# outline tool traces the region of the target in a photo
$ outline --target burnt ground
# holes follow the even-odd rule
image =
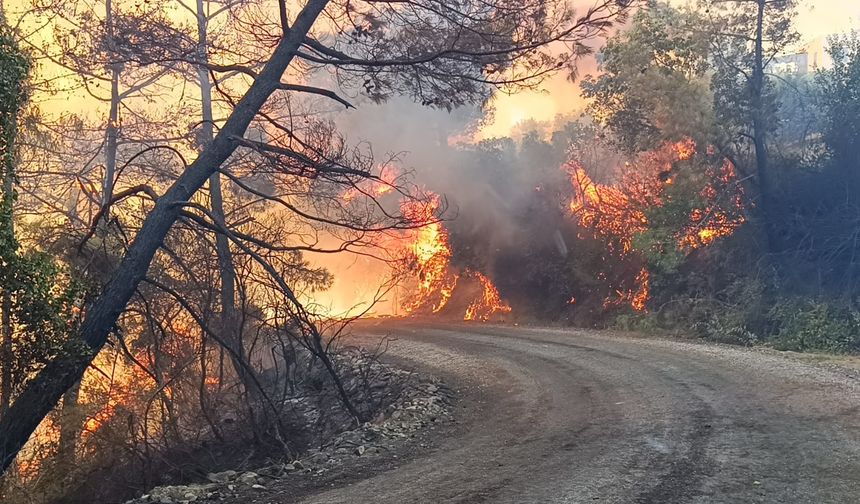
[[[248,488],[234,503],[591,503],[860,503],[860,380],[855,369],[769,351],[685,342],[624,337],[592,331],[465,325],[434,325],[389,321],[362,325],[357,344],[384,335],[396,336],[386,358],[442,378],[454,392],[452,421],[432,425],[390,449],[351,458],[335,470],[319,474],[290,475],[255,490]]]

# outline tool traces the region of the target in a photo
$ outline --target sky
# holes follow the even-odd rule
[[[570,82],[565,75],[559,74],[544,83],[541,90],[518,93],[514,95],[497,94],[493,103],[495,110],[493,118],[479,133],[479,138],[490,138],[496,136],[507,136],[520,121],[527,119],[542,121],[552,121],[558,114],[565,115],[577,112],[583,107],[583,101],[579,97],[579,82]],[[796,20],[796,25],[804,42],[853,29],[860,29],[860,0],[802,0]],[[580,69],[581,77],[595,71],[596,65],[592,58],[581,62]],[[675,5],[686,5],[687,0],[674,0]]]
[[[557,115],[570,115],[578,112],[585,106],[579,95],[579,83],[571,81],[565,73],[559,73],[543,82],[538,90],[522,91],[515,94],[498,93],[493,100],[493,115],[488,117],[475,139],[508,136],[517,124],[525,120],[552,121]],[[805,42],[832,34],[860,28],[860,0],[801,0],[796,24]],[[43,110],[49,112],[66,111],[98,113],[87,101],[78,96],[44,97]],[[585,57],[578,65],[580,77],[597,72],[597,66],[593,57]],[[6,1],[7,8],[13,10],[23,1]],[[585,6],[593,0],[572,0],[574,5]],[[670,0],[677,5],[684,5],[691,0]],[[591,44],[595,50],[602,46],[602,41],[595,41]]]

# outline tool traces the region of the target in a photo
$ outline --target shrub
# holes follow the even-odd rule
[[[771,344],[776,348],[784,350],[807,351],[849,352],[860,350],[860,313],[853,307],[843,303],[792,298],[778,300],[767,313],[773,329],[770,338]]]

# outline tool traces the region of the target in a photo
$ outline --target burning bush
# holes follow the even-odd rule
[[[637,311],[644,310],[648,299],[652,277],[656,273],[663,275],[674,273],[685,259],[696,250],[711,244],[719,238],[731,235],[744,221],[742,192],[731,163],[714,155],[712,149],[700,155],[694,140],[687,139],[673,143],[665,143],[656,150],[639,154],[622,168],[619,181],[612,185],[595,184],[581,165],[574,161],[566,165],[574,187],[574,195],[569,209],[581,226],[594,238],[605,244],[607,257],[612,258],[611,269],[617,271],[619,263],[643,264],[635,277],[626,279],[625,285],[616,288],[617,298],[605,300],[607,306],[620,301],[627,302]]]
[[[413,202],[406,203],[403,212],[418,224],[424,224],[411,233],[408,244],[409,269],[417,277],[414,289],[403,303],[402,308],[409,314],[458,314],[462,312],[461,319],[488,321],[497,314],[510,313],[511,307],[501,299],[498,291],[489,278],[481,272],[466,269],[460,270],[451,265],[452,251],[449,241],[449,234],[440,221],[434,219],[439,205],[439,200],[436,196],[420,208],[416,208]]]

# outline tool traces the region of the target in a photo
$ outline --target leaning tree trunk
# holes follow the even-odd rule
[[[150,264],[172,226],[179,217],[183,206],[191,197],[235,150],[250,123],[271,94],[279,87],[280,80],[328,0],[309,0],[297,17],[294,24],[278,44],[271,57],[212,142],[157,201],[121,262],[100,295],[88,309],[81,327],[81,336],[67,344],[59,356],[50,362],[27,383],[0,422],[0,471],[5,471],[39,424],[57,404],[64,393],[83,376],[84,372],[101,349],[140,282],[145,276]]]

